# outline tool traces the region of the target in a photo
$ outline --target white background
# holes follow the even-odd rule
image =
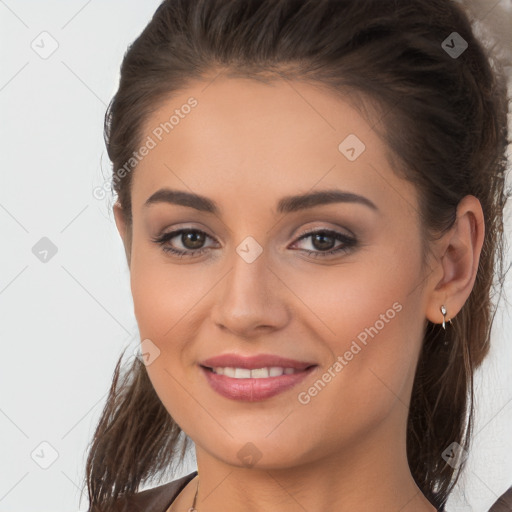
[[[109,179],[110,165],[103,143],[103,118],[107,104],[117,88],[119,66],[127,46],[144,29],[160,0],[74,0],[70,1],[0,0],[0,142],[1,146],[0,197],[0,339],[3,357],[0,362],[0,512],[69,512],[88,509],[85,491],[81,503],[86,450],[105,400],[116,361],[125,346],[139,343],[129,286],[129,275],[123,248],[111,214],[111,196],[99,201],[92,196],[92,189]],[[490,355],[477,375],[477,433],[463,480],[448,502],[448,511],[485,511],[512,482],[512,352],[510,311],[500,311],[496,319]],[[480,2],[484,24],[504,24],[503,14],[511,4],[510,0]],[[57,247],[57,253],[44,264],[32,252],[33,246],[45,236]],[[42,37],[47,52],[54,39],[59,48],[45,60],[30,46],[38,44],[42,53]],[[177,477],[196,468],[191,457]],[[510,277],[505,285],[510,296]],[[45,30],[52,36],[39,36]]]

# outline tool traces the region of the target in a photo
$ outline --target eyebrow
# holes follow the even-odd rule
[[[335,203],[355,203],[367,206],[373,210],[378,212],[378,207],[370,200],[363,196],[349,192],[335,189],[330,189],[297,195],[282,197],[277,204],[277,213],[290,213],[315,207],[315,206],[324,205]],[[157,191],[148,198],[144,204],[145,207],[158,203],[166,203],[179,205],[193,208],[200,211],[219,215],[220,209],[214,201],[204,196],[188,192],[166,188],[162,188]]]

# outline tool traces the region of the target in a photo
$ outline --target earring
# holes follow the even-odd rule
[[[440,310],[443,315],[443,320],[442,325],[443,329],[447,330],[446,329],[445,317],[447,312],[447,311],[444,305],[441,305]]]

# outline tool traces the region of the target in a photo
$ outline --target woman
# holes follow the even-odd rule
[[[370,510],[413,512],[442,511],[467,458],[472,427],[473,373],[488,353],[493,307],[490,296],[493,277],[501,277],[507,99],[504,77],[474,35],[462,7],[446,0],[342,0],[165,0],[124,57],[119,88],[107,112],[105,132],[117,199],[113,210],[128,262],[142,350],[120,380],[121,357],[87,460],[87,481],[91,511],[135,510],[215,512],[221,510],[337,511]],[[198,470],[176,481],[139,493],[139,485],[161,476],[181,460],[193,440]]]

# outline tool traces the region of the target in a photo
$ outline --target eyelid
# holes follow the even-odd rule
[[[306,228],[298,234],[294,236],[296,240],[304,236],[305,235],[319,232],[323,232],[339,234],[345,236],[349,238],[357,239],[357,236],[353,232],[353,231],[345,227],[328,227],[324,226],[315,226],[311,228]],[[340,230],[348,231],[348,233],[339,232]]]

